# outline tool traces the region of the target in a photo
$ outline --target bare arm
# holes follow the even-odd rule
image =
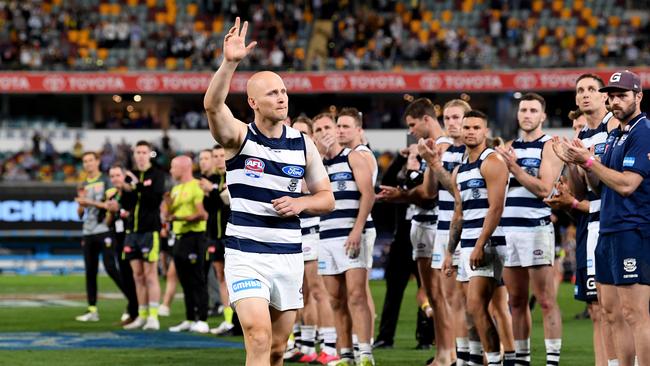
[[[463,216],[462,207],[462,203],[459,190],[457,188],[455,184],[453,187],[452,193],[454,197],[454,211],[451,223],[450,222],[449,239],[447,249],[447,253],[450,255],[454,253],[460,241],[462,230],[462,222]],[[459,168],[456,168],[453,173],[452,178],[455,183],[456,180],[456,176]]]
[[[233,156],[239,148],[245,136],[246,130],[246,125],[234,117],[225,102],[229,90],[232,77],[239,62],[252,51],[257,42],[252,42],[246,47],[245,38],[248,26],[248,22],[244,22],[240,33],[240,19],[236,18],[235,24],[224,38],[224,59],[211,81],[204,97],[204,104],[211,132],[216,141],[220,143],[226,150],[228,156]]]
[[[641,174],[628,170],[621,172],[607,167],[596,159],[590,169],[590,173],[598,177],[600,181],[611,189],[617,192],[621,196],[626,197],[635,192],[643,180]],[[566,159],[576,164],[581,165],[586,163],[588,159],[592,156],[590,151],[586,149],[580,140],[575,139],[570,142],[565,139],[562,143],[565,149]]]
[[[435,145],[435,141],[431,139],[426,140],[420,140],[418,144],[418,148],[420,155],[426,161],[428,166],[435,177],[435,180],[441,184],[448,191],[453,194],[453,190],[455,189],[455,178],[443,167],[441,159],[443,153],[449,148],[450,144],[445,144]]]
[[[488,193],[488,208],[481,233],[476,243],[476,247],[483,247],[487,242],[494,232],[500,221],[504,209],[505,201],[506,188],[508,181],[508,171],[505,162],[498,156],[493,154],[487,157],[482,165],[480,170],[485,180]]]
[[[348,160],[354,176],[355,182],[361,195],[359,202],[359,207],[357,217],[352,231],[360,234],[363,230],[374,203],[375,194],[372,184],[372,173],[362,156],[356,152],[353,152],[349,154]]]

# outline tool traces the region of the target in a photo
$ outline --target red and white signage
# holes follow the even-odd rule
[[[442,71],[420,72],[311,72],[281,73],[289,93],[299,94],[316,93],[390,93],[413,92],[501,92],[530,90],[545,91],[573,90],[576,78],[583,73],[595,73],[607,81],[610,75],[619,69],[530,69],[511,71]],[[116,93],[169,94],[200,94],[205,93],[213,74],[209,72],[195,73],[166,73],[150,72],[136,73],[28,72],[0,72],[0,93],[38,93],[71,94],[85,93],[98,94]],[[247,80],[253,74],[248,71],[234,74],[230,90],[235,93],[245,93]],[[640,75],[643,85],[650,85],[650,67],[631,68]]]

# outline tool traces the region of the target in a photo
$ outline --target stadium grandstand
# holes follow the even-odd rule
[[[581,277],[581,243],[587,241],[587,218],[598,205],[591,181],[576,172],[601,166],[596,139],[613,141],[633,130],[629,125],[611,128],[604,116],[601,129],[581,141],[595,146],[586,162],[572,163],[562,139],[578,137],[576,124],[586,107],[578,102],[578,81],[585,78],[637,95],[650,81],[650,1],[646,0],[134,0],[0,0],[0,360],[14,360],[17,365],[159,364],[164,365],[241,365],[248,360],[238,316],[227,298],[265,281],[228,283],[229,238],[236,236],[228,212],[255,202],[259,189],[279,195],[277,187],[292,197],[308,166],[311,144],[303,143],[305,162],[291,164],[256,155],[235,167],[252,139],[269,150],[295,149],[284,127],[278,143],[258,126],[261,114],[254,91],[261,71],[273,71],[284,84],[288,100],[285,123],[312,137],[331,179],[349,174],[357,192],[344,192],[352,182],[326,181],[336,200],[333,216],[342,221],[341,201],[356,201],[355,212],[360,212],[364,194],[355,174],[366,174],[374,186],[375,200],[358,245],[371,245],[355,257],[346,247],[344,258],[364,257],[369,263],[353,270],[365,271],[372,323],[370,343],[361,340],[354,327],[354,346],[330,345],[341,332],[338,316],[328,323],[320,304],[336,314],[341,299],[329,292],[334,274],[316,275],[321,287],[304,277],[305,309],[298,317],[282,359],[285,364],[314,363],[333,366],[370,365],[481,365],[498,365],[559,364],[560,340],[562,365],[650,365],[650,356],[632,343],[648,335],[619,322],[627,337],[611,336],[617,346],[592,342],[592,332],[604,322],[596,297],[585,303],[574,299],[574,286]],[[549,300],[533,286],[524,299],[531,304],[532,328],[513,306],[512,277],[506,277],[502,305],[516,328],[509,344],[496,308],[489,319],[497,319],[501,349],[489,350],[483,340],[448,332],[439,311],[453,311],[444,318],[456,319],[454,289],[429,289],[421,275],[444,286],[431,263],[446,252],[428,253],[427,273],[420,268],[419,245],[415,229],[443,210],[438,199],[451,175],[434,171],[438,161],[447,169],[450,149],[467,145],[454,139],[447,123],[449,109],[485,111],[490,136],[515,148],[494,150],[507,164],[509,185],[529,195],[504,198],[505,206],[514,201],[541,207],[516,207],[522,217],[546,208],[551,213],[540,220],[554,228],[556,256],[549,265],[564,328],[549,336]],[[534,154],[554,154],[555,167],[524,167],[544,189],[518,182],[516,166],[530,160],[516,156],[532,151],[509,142],[527,138],[520,106],[531,101],[542,106],[544,138]],[[226,104],[233,116],[247,124],[244,142],[234,150],[218,131],[230,116],[216,118],[210,102]],[[258,42],[236,63],[225,50],[226,39],[235,37],[248,20],[245,43]],[[272,203],[265,213],[276,226],[263,227],[255,220],[245,223],[252,233],[277,230],[285,222]],[[265,165],[282,164],[288,187],[264,180]],[[214,97],[215,82],[223,80],[223,64],[236,66],[221,98]],[[202,253],[178,253],[196,233]],[[346,116],[360,143],[343,142]],[[325,143],[329,118],[338,132],[331,145]],[[345,159],[348,172],[331,174],[338,159]],[[228,180],[260,177],[256,186]],[[551,185],[543,175],[556,168],[563,179],[554,176]],[[649,97],[638,99],[639,111],[650,109]],[[650,223],[639,223],[646,242]],[[358,324],[357,314],[349,307],[350,323]],[[178,204],[189,189],[194,200]],[[329,156],[331,146],[342,149],[339,156]],[[352,200],[336,198],[343,193],[355,193]],[[360,170],[357,159],[374,163]],[[633,86],[619,88],[630,74]],[[226,168],[219,142],[230,159]],[[626,156],[620,170],[635,162]],[[237,168],[248,178],[232,178]],[[625,257],[624,272],[634,267]],[[375,225],[376,240],[366,233]],[[235,189],[247,186],[242,198]],[[596,182],[603,190],[609,180]],[[445,342],[452,346],[447,360]],[[481,120],[481,112],[467,117]],[[208,319],[203,315],[206,295]],[[483,194],[480,186],[470,196]],[[519,363],[511,363],[511,350]]]

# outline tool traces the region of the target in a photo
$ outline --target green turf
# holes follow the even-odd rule
[[[148,365],[244,365],[244,355],[242,350],[232,349],[158,349],[136,350],[77,349],[49,351],[0,351],[0,360],[11,360],[12,365]],[[99,305],[101,321],[96,323],[80,323],[73,321],[74,317],[84,311],[84,307],[14,308],[0,308],[0,332],[27,331],[70,331],[74,332],[118,330],[117,321],[126,304],[123,300],[100,300]],[[574,320],[573,316],[584,309],[584,305],[573,300],[573,290],[571,285],[563,284],[560,290],[559,300],[564,320],[562,363],[574,366],[593,365],[591,342],[591,323],[587,320]],[[415,283],[411,282],[406,291],[395,341],[395,348],[391,350],[376,350],[375,355],[378,365],[422,365],[424,360],[433,355],[431,351],[413,351],[416,342],[414,338],[416,310],[415,299]],[[71,293],[82,294],[84,290],[84,278],[80,276],[0,276],[0,295],[5,298],[12,294],[38,294]],[[533,315],[532,364],[544,364],[544,350],[541,318],[538,306]],[[162,329],[178,323],[183,317],[183,302],[177,299],[172,306],[172,317],[160,319]],[[382,309],[385,286],[384,281],[373,281],[371,287],[378,312]],[[107,277],[100,277],[99,292],[116,292],[116,288]],[[211,325],[217,325],[222,318],[209,318]],[[240,337],[231,340],[241,341]]]

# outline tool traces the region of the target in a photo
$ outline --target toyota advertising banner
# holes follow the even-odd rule
[[[511,71],[443,71],[421,72],[312,72],[280,73],[290,93],[389,93],[414,92],[503,92],[529,90],[544,91],[564,91],[573,90],[576,78],[583,73],[594,73],[607,80],[616,69],[532,69]],[[41,93],[64,94],[91,93],[95,94],[112,93],[130,93],[201,94],[205,92],[213,75],[211,72],[193,73],[176,72],[172,73],[136,73],[26,72],[0,72],[0,93]],[[239,72],[234,75],[230,90],[235,93],[245,93],[247,80],[253,74],[249,72]],[[646,85],[650,84],[650,68],[646,67],[630,68],[641,76],[642,82]]]
[[[0,186],[0,237],[41,236],[73,236],[80,235],[82,223],[77,214],[77,203],[73,200],[76,196],[76,190],[74,186],[65,186],[61,185],[49,186],[38,184],[29,184],[24,186],[4,185]]]

